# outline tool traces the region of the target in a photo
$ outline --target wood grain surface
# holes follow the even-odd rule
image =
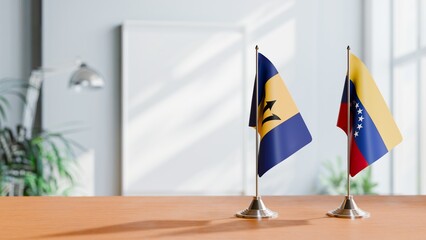
[[[371,239],[426,239],[426,196],[355,196],[358,206],[371,213],[371,218],[354,220],[330,218],[325,215],[327,211],[338,207],[344,198],[340,196],[313,196],[263,197],[265,204],[271,209],[279,213],[279,218],[268,220],[251,220],[235,218],[233,214],[249,205],[252,197],[184,197],[12,197],[0,197],[0,239],[354,239],[358,240]]]

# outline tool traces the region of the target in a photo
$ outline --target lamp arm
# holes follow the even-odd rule
[[[53,75],[61,73],[77,67],[83,63],[80,59],[77,59],[73,65],[68,65],[62,66],[58,68],[40,67],[32,71],[29,80],[30,88],[27,89],[26,98],[26,102],[23,111],[23,115],[22,124],[26,131],[27,137],[31,137],[34,124],[34,121],[37,110],[37,105],[43,80],[49,75]]]
[[[26,130],[27,137],[31,137],[34,124],[34,119],[36,114],[38,101],[41,87],[43,79],[43,73],[39,71],[35,70],[34,71],[33,70],[29,79],[29,83],[30,87],[27,90],[26,95],[26,99],[25,105],[23,111],[23,117],[22,124],[23,126]]]
[[[47,67],[41,66],[31,72],[39,72],[42,76],[43,74],[43,78],[48,77],[48,75],[54,75],[62,73],[76,68],[83,64],[83,61],[79,59],[76,59],[73,65],[70,64],[64,65],[57,67]]]
[[[104,81],[102,77],[94,70],[89,67],[80,60],[77,60],[73,66],[66,66],[59,68],[53,68],[41,67],[32,71],[29,79],[29,83],[31,87],[27,90],[26,99],[26,103],[24,107],[23,114],[22,124],[26,131],[26,136],[31,138],[34,123],[34,119],[37,111],[37,104],[39,100],[40,90],[43,82],[48,76],[60,73],[73,68],[78,68],[72,75],[70,80],[70,84],[73,88],[82,87],[80,86],[96,89],[104,87]]]

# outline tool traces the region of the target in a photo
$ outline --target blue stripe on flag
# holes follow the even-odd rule
[[[260,142],[258,173],[261,176],[277,164],[284,160],[307,144],[313,140],[299,112],[297,114],[276,127],[265,135]]]
[[[271,78],[277,74],[278,74],[278,72],[274,65],[270,62],[270,60],[260,53],[258,53],[258,77],[259,81],[258,90],[258,104],[255,104],[256,99],[255,96],[256,81],[255,80],[253,91],[251,108],[249,120],[249,126],[254,127],[256,126],[256,115],[257,107],[261,102],[263,98],[264,94],[265,83]]]
[[[355,91],[350,91],[354,94],[350,98],[356,101],[351,105],[352,116],[354,117],[353,122],[353,130],[352,134],[357,133],[358,136],[354,136],[355,141],[360,151],[369,165],[371,164],[388,152],[388,150],[382,139],[382,138],[375,125],[367,111],[359,99]],[[354,88],[353,84],[351,81],[351,87]],[[358,107],[355,105],[358,104]]]
[[[270,62],[270,60],[260,53],[258,53],[258,77],[259,81],[258,98],[258,105],[260,104],[264,94],[264,87],[266,82],[271,78],[277,74],[278,74],[278,72],[274,65]]]

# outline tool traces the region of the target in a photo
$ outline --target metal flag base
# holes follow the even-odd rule
[[[369,213],[362,210],[357,206],[354,200],[352,195],[348,195],[350,196],[345,196],[345,198],[341,206],[338,208],[334,210],[328,212],[327,215],[331,217],[345,218],[349,218],[353,219],[358,218],[367,218],[371,215]]]
[[[244,218],[255,218],[259,219],[264,218],[276,218],[279,214],[267,208],[263,202],[260,197],[253,197],[253,199],[249,207],[246,209],[237,213],[236,214],[237,217]]]

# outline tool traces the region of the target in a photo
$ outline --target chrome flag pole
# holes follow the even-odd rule
[[[347,193],[344,200],[339,208],[328,212],[327,211],[327,215],[331,217],[348,218],[354,219],[357,218],[367,218],[371,215],[369,213],[362,210],[357,206],[353,197],[350,193],[350,182],[351,148],[351,141],[352,137],[351,124],[351,104],[350,82],[351,84],[350,75],[350,45],[347,48],[347,77],[346,81],[347,87],[347,102],[348,106],[347,113],[347,138],[348,136],[347,143]]]
[[[278,214],[268,209],[263,202],[259,194],[259,189],[258,185],[259,181],[259,176],[258,172],[259,164],[259,134],[258,132],[259,128],[258,123],[259,115],[259,111],[257,107],[256,112],[256,126],[255,130],[256,140],[256,173],[255,171],[256,177],[256,192],[250,205],[247,209],[246,209],[237,213],[236,212],[236,216],[242,218],[274,218],[278,216]],[[256,52],[256,66],[255,89],[255,99],[257,106],[259,101],[258,96],[259,83],[258,80],[258,50],[259,48],[257,44],[255,48]]]

